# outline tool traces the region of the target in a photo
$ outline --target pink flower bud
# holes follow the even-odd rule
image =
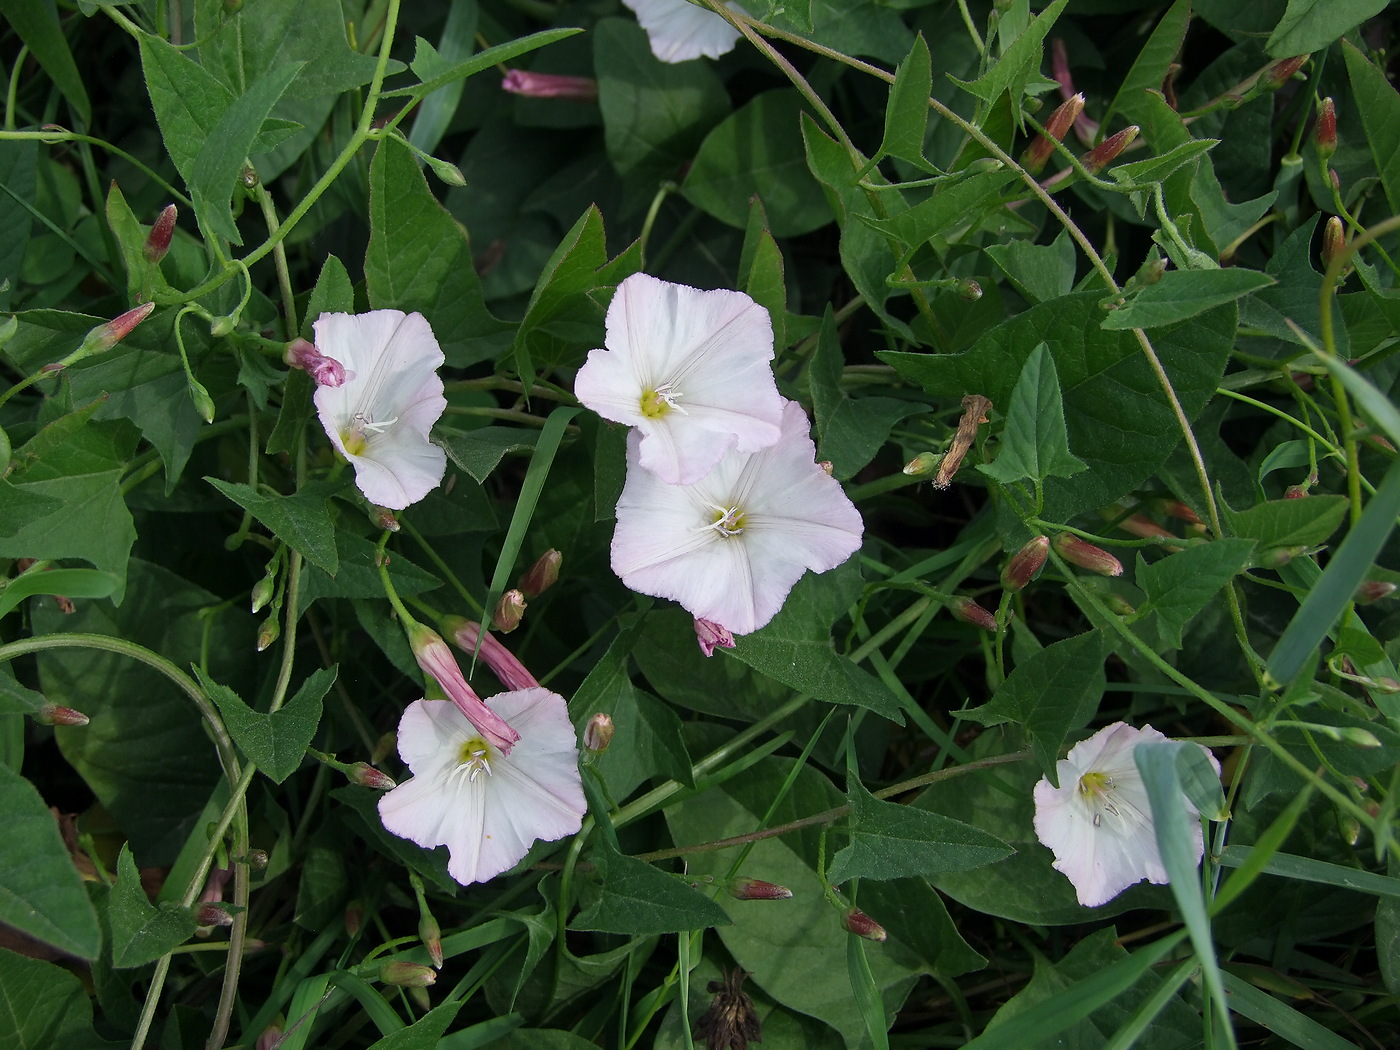
[[[1262,77],[1262,83],[1269,90],[1276,90],[1292,78],[1310,57],[1309,53],[1283,59],[1270,66],[1264,73]]]
[[[910,476],[922,476],[933,472],[936,468],[941,457],[934,453],[925,451],[918,454],[905,465],[902,472]]]
[[[787,899],[793,896],[792,891],[787,887],[767,881],[744,877],[738,877],[728,884],[728,892],[735,898],[741,900],[772,900]]]
[[[274,1050],[282,1040],[283,1030],[280,1025],[273,1023],[266,1028],[258,1037],[255,1043],[254,1050]]]
[[[1192,508],[1180,501],[1168,501],[1163,506],[1163,510],[1169,516],[1193,525],[1202,525],[1200,518]]]
[[[264,850],[255,848],[249,850],[244,859],[251,869],[256,870],[261,870],[266,868],[269,862],[268,854]]]
[[[959,621],[969,623],[987,630],[993,631],[997,630],[997,623],[994,615],[971,599],[965,596],[955,596],[947,606],[951,615]]]
[[[437,683],[446,697],[455,702],[475,728],[487,741],[507,755],[519,738],[519,734],[506,722],[485,705],[466,681],[449,647],[435,632],[415,622],[408,626],[407,631],[410,646],[421,669]]]
[[[380,965],[378,975],[381,983],[406,988],[431,986],[436,982],[437,973],[430,967],[401,960],[389,960]]]
[[[502,81],[502,90],[519,95],[537,98],[559,98],[582,102],[592,102],[598,99],[598,82],[593,78],[533,72],[524,70],[513,69],[508,71]]]
[[[1321,256],[1324,267],[1330,267],[1334,261],[1342,255],[1346,247],[1346,239],[1341,218],[1336,215],[1329,217],[1324,228],[1323,242]]]
[[[289,343],[284,353],[284,362],[290,366],[307,372],[318,386],[338,387],[344,384],[347,378],[346,370],[341,363],[330,357],[321,354],[314,344],[304,339],[298,338]]]
[[[438,923],[431,914],[424,913],[420,919],[418,930],[418,934],[428,953],[434,969],[441,969],[443,962],[443,952],[441,940],[441,931]]]
[[[1048,537],[1041,535],[1035,537],[1018,551],[1007,564],[1001,574],[1001,583],[1004,588],[1011,591],[1018,591],[1022,589],[1039,575],[1046,561],[1049,545]]]
[[[1300,546],[1280,547],[1273,548],[1260,554],[1255,561],[1256,566],[1265,569],[1277,569],[1286,565],[1296,558],[1306,553],[1307,547],[1299,545]]]
[[[1065,560],[1077,566],[1104,576],[1120,576],[1123,571],[1121,563],[1105,550],[1093,545],[1070,533],[1061,533],[1056,536],[1053,542],[1056,550]]]
[[[154,302],[148,302],[124,313],[112,320],[91,330],[86,336],[78,352],[80,355],[105,353],[129,334],[134,328],[148,317],[155,307]]]
[[[562,562],[562,552],[551,548],[542,555],[517,581],[517,586],[526,598],[535,598],[557,582]]]
[[[1094,175],[1114,160],[1135,140],[1140,131],[1139,126],[1133,125],[1109,137],[1084,156],[1083,163],[1086,169]]]
[[[159,263],[168,252],[177,218],[177,207],[171,203],[162,211],[153,225],[143,248],[144,257],[152,264]]]
[[[887,932],[881,925],[857,908],[853,908],[842,916],[842,924],[846,930],[865,939],[877,942],[884,942],[887,938]]]
[[[705,657],[711,657],[716,648],[734,649],[736,644],[732,633],[722,625],[703,618],[696,618],[693,623],[700,649]]]
[[[355,784],[376,790],[385,791],[395,788],[397,783],[386,774],[367,763],[361,761],[352,765],[347,772],[348,779]]]
[[[1305,498],[1309,495],[1307,486],[1301,485],[1291,485],[1285,490],[1283,498],[1287,500]]]
[[[588,751],[598,754],[605,752],[610,744],[614,731],[614,723],[610,716],[602,712],[598,712],[593,715],[586,726],[583,735],[583,744]]]
[[[516,629],[521,622],[527,607],[524,596],[520,590],[512,589],[502,595],[493,612],[492,623],[493,628],[507,634]]]
[[[196,906],[195,917],[198,925],[203,927],[218,926],[231,926],[233,922],[233,917],[227,910],[216,903],[204,903]]]
[[[259,628],[256,640],[256,650],[261,653],[275,643],[280,636],[280,625],[279,618],[274,614],[266,619]]]
[[[971,302],[976,302],[982,297],[983,291],[980,284],[975,280],[968,278],[959,281],[957,285],[957,291],[960,297],[965,300]]]
[[[488,632],[482,638],[480,624],[460,617],[449,616],[442,619],[441,625],[451,638],[454,644],[464,652],[472,654],[479,652],[482,659],[501,683],[510,691],[539,687],[540,683],[522,663],[500,642]]]
[[[1117,523],[1118,527],[1124,531],[1141,538],[1169,538],[1175,540],[1177,536],[1143,515],[1135,514]],[[1171,551],[1181,549],[1163,545],[1163,549]]]
[[[50,702],[45,702],[32,715],[40,724],[53,725],[76,726],[87,726],[90,720],[87,715],[73,708],[54,704]]]
[[[1331,97],[1323,98],[1317,117],[1314,132],[1315,145],[1319,156],[1325,161],[1335,153],[1338,144],[1336,110],[1334,101]]]
[[[1051,115],[1045,123],[1045,134],[1039,134],[1022,155],[1022,165],[1033,173],[1039,172],[1053,152],[1055,143],[1060,142],[1083,110],[1085,102],[1083,94],[1076,93],[1060,105]]]
[[[346,907],[343,913],[343,924],[348,936],[352,938],[356,936],[362,928],[365,912],[363,905],[358,901],[352,901]]]
[[[394,511],[388,508],[370,504],[369,509],[370,521],[379,529],[397,533],[401,527]]]
[[[1396,584],[1377,580],[1366,580],[1359,586],[1353,596],[1353,600],[1358,604],[1370,604],[1388,597],[1397,590]]]

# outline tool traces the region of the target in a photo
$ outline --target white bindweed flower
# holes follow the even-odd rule
[[[687,0],[622,0],[636,15],[638,22],[645,31],[654,56],[662,62],[677,63],[701,57],[717,58],[733,49],[741,33],[721,16]]]
[[[1057,765],[1058,789],[1043,777],[1034,788],[1036,836],[1056,855],[1052,866],[1070,879],[1081,905],[1092,907],[1103,905],[1140,879],[1163,885],[1169,881],[1156,841],[1155,828],[1147,792],[1132,755],[1137,744],[1168,739],[1149,725],[1140,730],[1118,721],[1075,745]],[[1199,821],[1194,828],[1195,857],[1199,863],[1204,847]],[[1198,812],[1183,793],[1182,804],[1193,817]],[[1218,772],[1220,766],[1207,750],[1207,755]]]
[[[442,382],[436,371],[445,359],[426,319],[420,313],[406,314],[397,310],[376,310],[364,314],[324,313],[314,323],[316,350],[344,367],[345,379],[340,386],[317,386],[315,401],[321,423],[335,446],[354,467],[357,485],[370,503],[399,511],[418,501],[441,482],[446,469],[446,453],[428,440],[429,432],[446,407]]]
[[[617,505],[617,525],[611,549],[612,567],[628,587],[642,593],[675,600],[697,618],[741,636],[768,624],[806,569],[821,573],[840,565],[861,546],[862,519],[838,482],[817,465],[807,418],[799,404],[787,402],[782,415],[781,435],[777,443],[756,453],[729,452],[700,482],[671,486],[650,472],[638,469],[640,437],[635,431],[629,435],[627,479]]]
[[[578,766],[576,738],[563,697],[542,687],[507,692],[490,698],[489,705],[519,733],[520,738],[508,755],[490,743],[452,701],[418,700],[408,706],[399,724],[398,749],[414,776],[381,797],[377,808],[388,831],[426,848],[447,845],[449,852],[448,874],[464,885],[488,880],[518,864],[535,840],[553,841],[579,831],[586,806]]]
[[[606,316],[606,349],[594,349],[576,376],[574,393],[583,404],[610,420],[636,427],[641,433],[639,464],[669,484],[689,484],[702,479],[731,448],[751,453],[776,443],[784,405],[770,369],[774,354],[772,328],[768,312],[743,293],[730,290],[703,291],[636,273],[619,284]]]

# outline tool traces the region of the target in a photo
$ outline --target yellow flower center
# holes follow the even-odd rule
[[[469,781],[473,783],[483,771],[489,776],[493,775],[490,765],[490,752],[489,745],[479,737],[473,737],[462,744],[459,753],[459,762],[468,772]]]
[[[677,403],[682,394],[678,391],[673,390],[671,384],[662,384],[655,388],[644,390],[639,400],[639,408],[643,416],[649,419],[658,419],[664,417],[673,408],[685,415],[684,409]]]
[[[350,426],[340,432],[341,443],[348,455],[362,455],[368,445],[370,436],[381,433],[398,421],[398,416],[382,422],[374,422],[366,413],[358,412],[352,416]]]
[[[727,508],[715,507],[716,517],[708,527],[727,538],[739,535],[745,527],[745,515],[739,506],[732,506]]]
[[[1113,800],[1115,785],[1114,779],[1106,773],[1094,771],[1081,775],[1077,788],[1080,795],[1094,807],[1093,823],[1096,828],[1101,822],[1101,811],[1116,817],[1120,815],[1118,809]]]

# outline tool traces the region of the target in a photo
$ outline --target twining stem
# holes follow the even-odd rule
[[[286,256],[285,245],[281,240],[273,248],[273,256],[282,302],[286,338],[290,341],[298,336],[300,326],[298,321],[293,290]],[[255,195],[257,199],[270,235],[275,235],[279,226],[275,205],[267,188],[263,183],[259,182],[255,190]]]

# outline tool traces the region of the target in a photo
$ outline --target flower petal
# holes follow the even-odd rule
[[[720,16],[683,0],[623,0],[626,6],[635,12],[639,23],[647,33],[652,52],[662,62],[677,63],[701,57],[717,58],[733,49],[740,33]]]

